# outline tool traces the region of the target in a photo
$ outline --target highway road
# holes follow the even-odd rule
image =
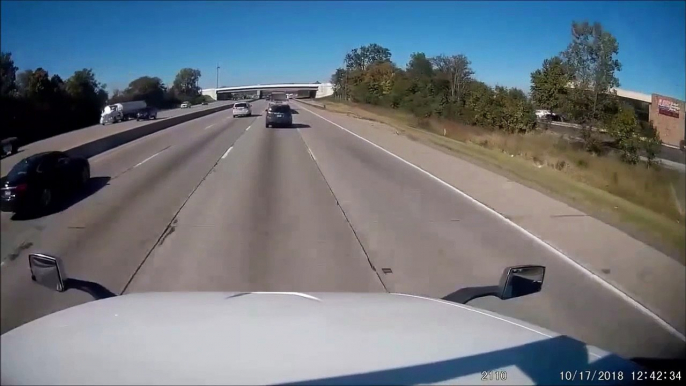
[[[44,151],[57,150],[66,150],[88,142],[131,129],[150,123],[152,121],[142,121],[131,120],[118,123],[102,125],[98,124],[34,142],[21,147],[17,154],[3,158],[0,162],[2,176],[6,176],[12,166],[25,157]],[[218,101],[204,106],[197,105],[187,109],[178,108],[159,111],[157,119],[164,119],[213,108],[224,105],[234,103],[234,101]]]
[[[464,286],[496,284],[504,267],[523,264],[542,264],[547,267],[545,287],[540,294],[511,300],[479,299],[471,304],[545,327],[628,357],[685,357],[684,342],[633,306],[500,219],[430,177],[294,103],[295,128],[267,129],[264,124],[265,101],[256,101],[253,111],[260,116],[232,119],[230,111],[216,113],[156,133],[92,158],[92,185],[89,196],[65,205],[59,212],[36,219],[17,219],[2,213],[1,324],[2,332],[44,315],[91,300],[82,292],[53,293],[31,282],[28,272],[26,254],[34,250],[63,257],[70,277],[97,282],[117,293],[156,291],[300,291],[403,292],[440,298]]]

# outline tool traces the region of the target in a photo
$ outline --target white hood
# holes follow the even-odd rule
[[[578,370],[629,370],[639,368],[635,364],[567,337],[485,311],[444,301],[400,294],[278,293],[148,293],[127,295],[88,303],[52,314],[9,331],[0,337],[2,384],[279,384],[287,383],[336,384],[482,384],[483,371],[496,384],[560,384],[560,372]]]

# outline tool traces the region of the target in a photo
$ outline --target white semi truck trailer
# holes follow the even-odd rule
[[[100,122],[103,126],[107,123],[115,123],[130,119],[135,119],[137,114],[140,110],[144,109],[148,106],[145,101],[133,101],[129,102],[117,103],[105,106],[102,112]]]

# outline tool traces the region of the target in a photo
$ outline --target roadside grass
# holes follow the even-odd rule
[[[659,249],[684,263],[686,248],[686,229],[684,225],[684,218],[674,197],[673,187],[684,183],[684,176],[679,172],[657,166],[648,168],[646,164],[630,165],[622,162],[616,156],[596,156],[582,150],[579,145],[551,132],[537,132],[520,135],[510,135],[481,128],[438,119],[420,119],[407,112],[377,106],[355,104],[328,98],[318,101],[324,103],[327,110],[387,124],[411,139],[471,161],[481,166],[557,198],[625,231],[633,236]]]

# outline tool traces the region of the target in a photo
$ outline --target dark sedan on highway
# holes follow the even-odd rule
[[[137,120],[145,120],[156,119],[157,117],[157,109],[151,106],[148,106],[143,109],[137,113]]]
[[[267,108],[266,113],[266,117],[265,126],[268,127],[292,127],[292,113],[289,104],[279,104],[277,105],[271,105]]]
[[[88,162],[85,158],[72,157],[62,152],[55,151],[39,153],[25,158],[15,165],[0,185],[0,202],[2,211],[19,213],[28,212],[39,212],[50,207],[56,196],[85,186],[90,178],[90,167]]]

